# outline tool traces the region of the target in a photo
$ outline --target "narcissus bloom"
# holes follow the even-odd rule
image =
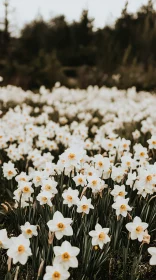
[[[80,186],[78,185],[85,186],[87,184],[86,177],[85,175],[80,174],[76,175],[75,177],[73,177],[74,182],[75,181],[76,186]]]
[[[53,220],[50,220],[47,224],[51,232],[54,232],[57,239],[60,240],[64,235],[67,236],[71,236],[73,235],[73,231],[71,226],[69,225],[72,223],[72,219],[70,218],[64,218],[61,212],[57,211],[54,213]]]
[[[0,229],[0,248],[7,249],[9,248],[11,242],[7,235],[7,233],[6,229],[2,229],[1,231]]]
[[[71,246],[71,245],[68,241],[64,241],[61,246],[56,246],[53,248],[54,250],[55,255],[54,264],[58,263],[62,264],[62,265],[65,269],[69,269],[69,267],[74,267],[72,268],[78,267],[78,261],[76,257],[79,254],[80,250],[79,248]]]
[[[46,191],[41,191],[36,198],[37,198],[37,199],[40,203],[40,205],[49,204],[47,205],[52,206],[51,197],[52,199],[52,194],[50,192]]]
[[[9,161],[8,163],[4,163],[2,169],[3,167],[3,171],[4,177],[5,177],[9,180],[11,180],[17,173],[16,169],[15,168],[13,163]]]
[[[120,183],[122,180],[124,176],[125,170],[125,169],[121,167],[117,167],[113,166],[112,169],[112,174],[111,175],[112,179],[118,183]]]
[[[156,149],[156,135],[154,135],[151,137],[152,138],[147,141],[149,145],[149,149]]]
[[[93,193],[97,193],[100,192],[103,181],[97,176],[93,175],[94,176],[89,176],[88,178],[88,182],[89,182],[87,186],[89,189],[90,187]]]
[[[31,179],[30,178],[25,172],[21,172],[18,176],[16,176],[15,180],[18,182],[24,181],[22,182],[27,182]]]
[[[26,222],[25,225],[21,226],[22,234],[23,234],[25,238],[31,238],[33,235],[36,236],[38,235],[37,228],[37,226],[36,225],[32,225],[28,222]]]
[[[42,185],[42,183],[44,179],[44,173],[39,171],[35,171],[33,175],[33,182],[35,186],[36,187],[40,187],[38,186]]]
[[[44,191],[50,192],[52,194],[56,194],[58,192],[56,188],[57,184],[57,182],[53,179],[55,178],[48,178],[50,179],[43,180],[42,184],[42,188],[40,188]]]
[[[64,166],[67,167],[74,166],[76,167],[78,163],[79,165],[81,158],[82,160],[83,154],[83,150],[80,151],[80,150],[75,147],[71,148],[69,148],[65,150],[64,154],[60,155],[62,156],[59,158],[64,160]]]
[[[133,222],[126,224],[126,227],[129,232],[130,232],[130,236],[132,240],[138,239],[141,243],[143,240],[144,235],[145,233],[146,228],[147,230],[148,224],[144,222],[142,222],[140,218],[136,216],[133,221]]]
[[[92,238],[92,244],[93,246],[98,245],[100,245],[98,246],[102,249],[104,244],[108,243],[110,241],[110,237],[108,236],[109,228],[102,228],[100,224],[97,223],[96,227],[95,225],[95,230],[90,231],[89,234]]]
[[[13,259],[13,264],[17,264],[15,263],[20,262],[23,266],[27,261],[28,257],[32,255],[30,247],[30,243],[29,239],[26,239],[23,234],[22,234],[17,237],[12,237],[11,240],[12,243],[7,252],[7,254],[9,257]]]
[[[152,247],[148,248],[148,251],[152,257],[151,257],[149,262],[151,266],[152,265],[156,265],[156,247]]]
[[[115,202],[112,206],[112,209],[113,207],[116,211],[116,215],[119,216],[117,215],[122,215],[124,217],[128,216],[127,215],[127,211],[131,211],[132,209],[128,204],[129,198],[123,199],[125,198],[119,197],[118,196]]]
[[[114,201],[116,201],[117,197],[120,197],[125,198],[125,196],[127,193],[125,190],[125,186],[124,185],[118,186],[120,185],[114,185],[114,189],[111,191],[111,195],[114,197]]]
[[[79,200],[78,196],[79,194],[78,190],[74,190],[69,187],[68,189],[64,191],[62,195],[63,199],[64,199],[63,204],[67,204],[69,208],[70,207],[73,205],[76,205],[77,204]]]
[[[21,190],[22,197],[26,199],[28,199],[34,191],[34,189],[32,187],[32,183],[30,182],[25,182],[21,181],[20,183],[19,181],[18,189]]]
[[[94,209],[94,207],[91,203],[91,199],[87,199],[84,195],[81,200],[78,202],[78,206],[77,211],[79,213],[83,213],[88,214],[90,209]]]
[[[56,264],[52,266],[47,266],[46,269],[46,274],[45,274],[43,279],[46,280],[64,280],[68,279],[70,275],[68,271],[61,266],[63,265],[57,264]]]
[[[100,171],[100,175],[104,170],[106,172],[110,167],[110,162],[109,158],[105,157],[101,156],[103,155],[98,154],[94,156],[95,168]]]

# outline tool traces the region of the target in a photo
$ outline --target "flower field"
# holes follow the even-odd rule
[[[0,280],[29,280],[33,279],[42,280],[64,280],[68,279],[77,280],[133,280],[156,279],[156,152],[156,95],[146,92],[136,93],[135,88],[124,90],[90,87],[86,90],[61,88],[57,82],[51,93],[43,85],[37,94],[30,91],[24,92],[22,89],[10,86],[0,88],[0,230]]]

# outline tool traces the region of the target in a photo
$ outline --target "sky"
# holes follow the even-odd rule
[[[14,32],[20,29],[27,23],[31,21],[36,17],[40,15],[47,20],[52,17],[62,14],[64,14],[69,22],[71,22],[74,20],[79,20],[83,9],[89,9],[89,16],[95,18],[94,25],[96,28],[105,26],[107,24],[113,24],[117,18],[121,15],[121,12],[125,5],[126,0],[10,0],[10,16],[12,24],[11,28]],[[131,12],[136,12],[143,4],[147,4],[148,0],[129,0],[128,9]],[[0,0],[0,22],[2,22],[4,14],[3,4],[4,0]]]

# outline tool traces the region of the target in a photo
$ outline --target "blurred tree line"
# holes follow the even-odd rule
[[[49,22],[45,22],[41,17],[37,19],[24,27],[19,37],[14,37],[9,34],[8,27],[9,23],[6,17],[5,26],[0,32],[0,76],[4,77],[3,85],[10,84],[20,86],[25,89],[38,89],[42,84],[50,88],[58,81],[69,87],[79,87],[84,88],[90,85],[96,85],[116,86],[119,88],[127,88],[135,85],[138,90],[152,90],[156,89],[156,12],[154,9],[152,1],[150,0],[146,6],[142,6],[140,10],[135,14],[130,14],[127,10],[127,3],[120,17],[116,22],[114,26],[106,26],[95,31],[93,26],[94,20],[88,17],[88,11],[83,11],[79,22],[75,21],[69,24],[63,15],[53,18]]]

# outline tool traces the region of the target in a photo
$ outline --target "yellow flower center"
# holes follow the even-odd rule
[[[120,196],[124,196],[124,192],[122,191],[121,191],[117,194]]]
[[[70,153],[68,156],[68,157],[70,160],[74,160],[76,156],[75,155],[74,153]]]
[[[93,180],[92,183],[93,186],[96,186],[97,184],[97,180]]]
[[[60,230],[64,230],[65,226],[63,223],[58,223],[57,226]]]
[[[25,181],[27,180],[23,177],[19,179],[21,180],[19,181]]]
[[[36,178],[36,182],[40,182],[41,180],[41,179],[38,175]]]
[[[0,246],[4,245],[3,244],[1,240],[0,242]]]
[[[52,276],[52,278],[53,280],[57,280],[60,279],[61,275],[58,271],[55,271]]]
[[[51,186],[47,184],[45,187],[45,188],[47,191],[51,190]]]
[[[98,237],[102,242],[104,240],[106,235],[105,234],[104,232],[101,232]]]
[[[145,155],[145,153],[144,152],[140,152],[140,156],[144,157]]]
[[[32,234],[32,230],[31,229],[27,229],[26,232],[28,234]]]
[[[28,191],[29,193],[29,188],[30,187],[26,186],[23,188],[23,192],[27,193]]]
[[[69,256],[68,252],[66,252],[62,254],[62,260],[64,261],[68,261],[70,258],[70,254]]]
[[[128,161],[127,164],[127,166],[130,166],[131,164],[132,163]]]
[[[47,197],[42,197],[42,201],[45,202],[47,202]]]
[[[12,170],[8,171],[8,175],[12,175],[14,173],[11,171]]]
[[[67,200],[71,202],[72,200],[72,196],[68,195],[67,198]]]
[[[84,211],[88,209],[88,205],[82,205],[82,210]]]
[[[126,205],[122,204],[120,207],[121,212],[122,211],[126,211],[127,208]]]
[[[81,183],[83,182],[83,179],[82,178],[78,178],[78,182]]]
[[[152,179],[152,176],[150,175],[149,174],[146,178],[146,179],[149,183]]]
[[[98,162],[98,164],[101,168],[103,165],[103,164],[100,160],[100,162]]]
[[[152,141],[152,144],[155,145],[156,145],[156,141]]]
[[[26,248],[22,245],[21,244],[18,248],[18,252],[20,253],[24,253],[25,249]]]
[[[142,226],[138,226],[136,229],[137,234],[138,233],[141,233],[143,230]]]
[[[126,143],[122,145],[124,146],[122,147],[127,148],[127,144]]]

